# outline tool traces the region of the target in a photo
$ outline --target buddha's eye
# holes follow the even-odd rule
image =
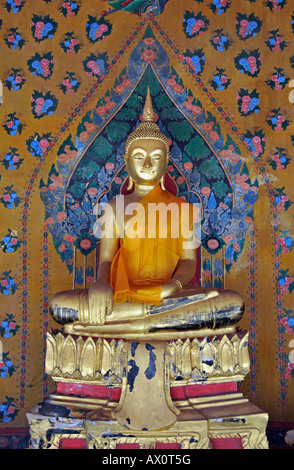
[[[135,156],[134,154],[134,159],[139,160],[143,160],[144,158],[144,156],[140,154],[136,154]]]

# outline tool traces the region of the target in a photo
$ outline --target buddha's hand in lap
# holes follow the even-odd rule
[[[165,298],[173,295],[178,292],[179,292],[179,288],[177,284],[170,282],[167,283],[162,285],[160,299],[161,297],[161,300]]]
[[[101,281],[97,281],[90,286],[88,293],[89,320],[89,324],[104,325],[106,321],[106,315],[110,315],[112,311],[113,303],[113,290],[109,282],[103,280]]]

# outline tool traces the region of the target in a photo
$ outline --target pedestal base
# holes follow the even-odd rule
[[[47,336],[46,370],[57,383],[56,393],[27,414],[31,435],[31,448],[154,449],[247,449],[268,449],[266,434],[268,416],[240,393],[239,386],[249,369],[248,332],[239,332],[235,334],[164,342],[129,342],[78,337],[59,333]]]
[[[108,405],[109,414],[108,419],[90,419],[90,410],[57,404],[59,398],[53,396],[46,402],[41,403],[27,414],[31,435],[31,448],[36,449],[167,449],[267,449],[268,445],[265,433],[268,419],[268,415],[237,393],[223,400],[220,396],[215,396],[206,401],[204,396],[201,401],[189,406],[182,410],[175,424],[167,429],[156,431],[131,431],[122,426],[114,419],[109,419],[116,404]],[[86,417],[74,417],[75,414]]]

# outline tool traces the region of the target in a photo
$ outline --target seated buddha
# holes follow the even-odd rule
[[[96,280],[88,289],[70,290],[56,293],[52,298],[50,304],[50,311],[56,322],[63,324],[68,331],[74,333],[96,335],[111,335],[125,337],[129,334],[150,335],[160,332],[168,333],[189,332],[193,335],[202,330],[212,330],[216,332],[236,324],[241,319],[244,309],[242,297],[236,292],[222,289],[194,287],[190,285],[196,269],[196,260],[195,226],[198,217],[197,208],[169,192],[164,185],[164,179],[170,157],[168,140],[155,122],[149,88],[141,120],[137,128],[127,137],[124,157],[129,179],[128,195],[120,195],[108,202],[107,207],[101,217],[111,230],[105,230],[100,239],[99,267]]]

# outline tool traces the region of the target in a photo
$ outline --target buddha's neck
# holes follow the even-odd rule
[[[158,186],[159,183],[151,185],[145,185],[134,183],[134,188],[133,195],[134,195],[142,197],[149,193],[149,192],[157,186]]]

